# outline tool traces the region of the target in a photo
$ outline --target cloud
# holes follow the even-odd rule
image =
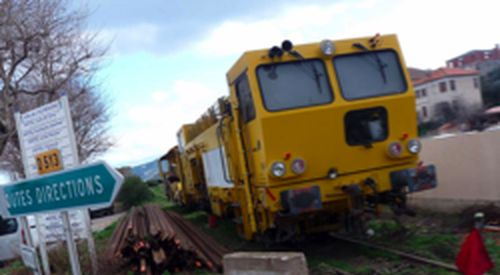
[[[184,80],[176,80],[170,90],[151,92],[151,100],[146,104],[133,106],[128,109],[126,116],[127,126],[120,129],[115,129],[115,138],[118,144],[104,156],[107,161],[116,165],[133,164],[137,164],[144,161],[159,157],[176,144],[176,133],[182,124],[191,123],[201,116],[216,99],[222,95],[214,90],[207,88],[204,84],[196,82]]]
[[[268,48],[284,39],[290,39],[295,43],[301,43],[319,41],[326,38],[338,39],[373,35],[377,33],[396,33],[399,37],[408,65],[429,68],[443,66],[446,60],[469,50],[484,47],[493,47],[496,37],[487,34],[487,30],[496,25],[496,12],[500,7],[500,3],[488,1],[467,2],[446,0],[440,1],[423,0],[419,1],[387,1],[368,0],[364,1],[345,1],[326,4],[313,4],[288,6],[276,12],[272,18],[253,18],[226,20],[207,34],[198,45],[193,46],[196,51],[205,52],[220,56],[236,55],[251,49]]]
[[[164,91],[154,91],[151,96],[154,103],[155,102],[164,102],[167,98],[168,100],[168,93]]]
[[[373,6],[377,2],[374,0],[367,0],[354,3],[348,2],[338,2],[327,4],[314,4],[289,6],[275,13],[275,17],[262,19],[258,18],[248,18],[244,20],[227,20],[212,30],[195,48],[197,51],[210,53],[222,56],[231,55],[243,52],[250,49],[266,48],[279,43],[284,39],[289,39],[297,43],[301,43],[324,39],[333,35],[343,27],[338,25],[346,21],[341,18],[347,14],[355,10],[361,11],[366,10]]]
[[[117,54],[124,54],[141,51],[147,51],[156,47],[160,44],[160,27],[154,24],[148,23],[142,23],[125,27],[111,28],[104,29],[98,32],[97,33],[97,38],[99,42],[105,45],[111,45],[111,52]]]

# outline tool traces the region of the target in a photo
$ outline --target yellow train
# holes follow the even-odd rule
[[[159,160],[160,170],[167,183],[170,196],[182,205],[196,205],[208,208],[217,216],[231,216],[243,238],[280,242],[301,234],[333,229],[344,223],[350,230],[363,230],[360,225],[367,214],[377,212],[380,204],[387,204],[398,214],[413,214],[406,206],[406,194],[435,187],[437,182],[434,166],[425,166],[418,162],[418,154],[421,148],[417,135],[415,96],[396,35],[370,37],[322,42],[295,46],[289,40],[269,49],[245,52],[227,73],[229,96],[219,99],[197,122],[183,125],[177,134],[178,144]]]

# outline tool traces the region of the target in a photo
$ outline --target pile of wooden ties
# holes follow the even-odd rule
[[[202,232],[175,212],[163,211],[159,205],[151,204],[141,207],[133,208],[129,214],[118,224],[112,236],[106,255],[109,260],[120,260],[126,265],[130,266],[133,272],[145,274],[162,274],[165,270],[172,273],[199,269],[203,269],[215,272],[220,272],[222,268],[222,256],[230,251]]]

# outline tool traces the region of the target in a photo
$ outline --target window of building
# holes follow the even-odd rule
[[[439,88],[440,92],[445,92],[447,91],[447,87],[446,82],[440,82],[439,84]]]
[[[426,106],[423,106],[422,109],[422,114],[424,118],[426,118],[428,114],[427,115],[427,110]]]
[[[421,95],[422,97],[426,97],[427,96],[425,87],[424,89],[421,90]]]
[[[478,89],[479,87],[479,82],[478,78],[473,78],[473,82],[474,88]]]
[[[451,91],[455,91],[456,89],[455,84],[455,80],[451,80],[449,81],[450,89]]]
[[[420,95],[421,90],[415,90],[417,100],[419,97],[420,99],[421,93]]]

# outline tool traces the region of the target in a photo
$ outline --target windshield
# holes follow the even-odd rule
[[[338,56],[333,59],[334,66],[336,71],[342,94],[345,98],[349,100],[373,97],[405,92],[407,87],[400,63],[396,53],[390,49],[383,51],[377,51],[361,52],[354,54]]]
[[[270,111],[276,111],[325,104],[332,102],[333,97],[324,64],[321,60],[300,60],[286,63],[277,63],[262,65],[257,68],[257,75],[265,108]]]

